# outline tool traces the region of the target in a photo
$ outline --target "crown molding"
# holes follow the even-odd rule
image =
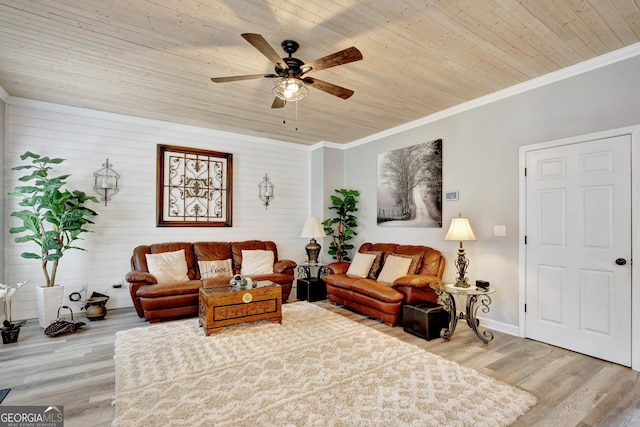
[[[0,100],[4,101],[6,103],[8,102],[10,97],[8,93],[0,86]]]
[[[321,141],[309,147],[309,151],[314,151],[318,149],[325,148],[330,148],[344,150],[345,146],[342,144],[326,141]]]

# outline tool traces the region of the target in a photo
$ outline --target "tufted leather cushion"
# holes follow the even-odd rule
[[[195,242],[193,245],[194,255],[198,261],[222,260],[231,259],[232,257],[231,249],[228,242]]]

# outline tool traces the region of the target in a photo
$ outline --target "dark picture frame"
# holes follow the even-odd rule
[[[157,149],[157,226],[220,227],[232,227],[232,154],[214,151],[176,146],[158,144]]]
[[[408,227],[442,227],[442,138],[427,142],[384,153],[378,154],[377,163],[377,225],[387,227],[401,226]]]

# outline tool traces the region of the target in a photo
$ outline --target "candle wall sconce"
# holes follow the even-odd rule
[[[118,184],[120,176],[112,167],[113,165],[110,163],[108,157],[105,163],[102,164],[102,168],[94,173],[94,191],[101,195],[101,201],[102,199],[107,207],[107,202],[111,200],[111,196],[119,191]]]
[[[268,208],[269,204],[274,198],[274,185],[270,182],[268,177],[266,173],[265,173],[264,177],[261,183],[258,185],[259,189],[259,198],[263,203],[265,207],[265,211]]]

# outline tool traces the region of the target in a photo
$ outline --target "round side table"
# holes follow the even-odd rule
[[[454,284],[434,283],[429,286],[436,291],[439,300],[445,307],[450,314],[449,329],[442,329],[441,336],[446,342],[453,336],[458,320],[465,320],[468,325],[473,331],[479,340],[486,344],[494,338],[493,333],[487,330],[480,332],[478,328],[479,324],[476,314],[479,309],[484,313],[488,313],[490,310],[489,306],[492,301],[489,295],[495,293],[495,288],[491,287],[486,288],[480,288],[472,285],[467,288],[456,287]],[[456,308],[455,295],[466,297],[466,310],[458,313]]]

